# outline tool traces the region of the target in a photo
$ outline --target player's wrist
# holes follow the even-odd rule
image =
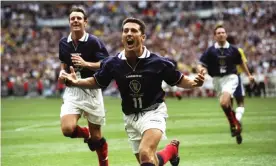
[[[70,85],[73,86],[77,86],[78,82],[78,79],[74,80],[72,80]]]
[[[84,66],[82,67],[86,68],[90,68],[91,64],[88,62],[84,61]]]

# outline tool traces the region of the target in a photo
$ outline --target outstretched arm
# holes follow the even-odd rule
[[[203,75],[204,70],[201,70],[199,74],[198,72],[198,75],[193,79],[192,79],[188,77],[184,76],[180,82],[177,86],[180,87],[185,88],[189,88],[189,89],[202,86],[204,82],[204,73]]]
[[[76,74],[73,67],[71,65],[70,68],[71,73],[69,74],[65,72],[62,73],[60,77],[61,77],[61,79],[65,80],[66,85],[68,86],[72,86],[76,87],[85,88],[95,89],[99,88],[98,84],[97,84],[95,79],[94,77],[90,77],[83,79],[77,79]]]

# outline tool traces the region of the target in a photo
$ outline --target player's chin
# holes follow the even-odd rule
[[[83,31],[83,29],[78,27],[73,27],[72,30],[72,32],[79,32]]]
[[[133,46],[126,45],[125,48],[126,51],[134,51],[135,49],[135,47]]]

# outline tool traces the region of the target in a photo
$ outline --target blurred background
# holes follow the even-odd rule
[[[61,96],[65,85],[58,84],[57,79],[60,68],[60,62],[58,58],[58,43],[61,38],[69,34],[68,15],[70,8],[74,5],[81,6],[87,10],[89,26],[86,31],[99,37],[105,44],[111,56],[116,55],[122,48],[120,40],[121,36],[121,23],[126,17],[131,16],[144,20],[147,26],[147,39],[145,45],[153,52],[168,56],[178,62],[178,68],[187,75],[193,75],[195,67],[201,54],[214,43],[213,30],[217,24],[224,24],[229,35],[234,36],[238,47],[243,48],[248,60],[248,65],[256,80],[256,84],[252,87],[248,85],[249,81],[242,75],[243,81],[247,91],[247,96],[276,97],[276,11],[276,5],[275,1],[265,2],[239,2],[201,1],[181,2],[127,1],[122,2],[118,1],[60,2],[15,2],[1,1],[1,97],[17,96],[33,97],[37,96],[46,97]],[[212,79],[208,77],[206,83],[199,91],[181,91],[181,96],[204,96],[211,97],[215,96],[212,85]],[[119,96],[114,82],[105,90],[104,95]]]

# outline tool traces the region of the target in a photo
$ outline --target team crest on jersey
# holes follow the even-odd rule
[[[219,65],[224,66],[222,65],[226,65],[226,56],[220,56],[218,57],[219,59]]]
[[[132,80],[129,85],[130,89],[135,93],[138,93],[139,92],[141,88],[141,84],[136,80]]]
[[[221,65],[225,65],[226,63],[224,58],[220,58],[222,59],[219,59],[219,64]]]

